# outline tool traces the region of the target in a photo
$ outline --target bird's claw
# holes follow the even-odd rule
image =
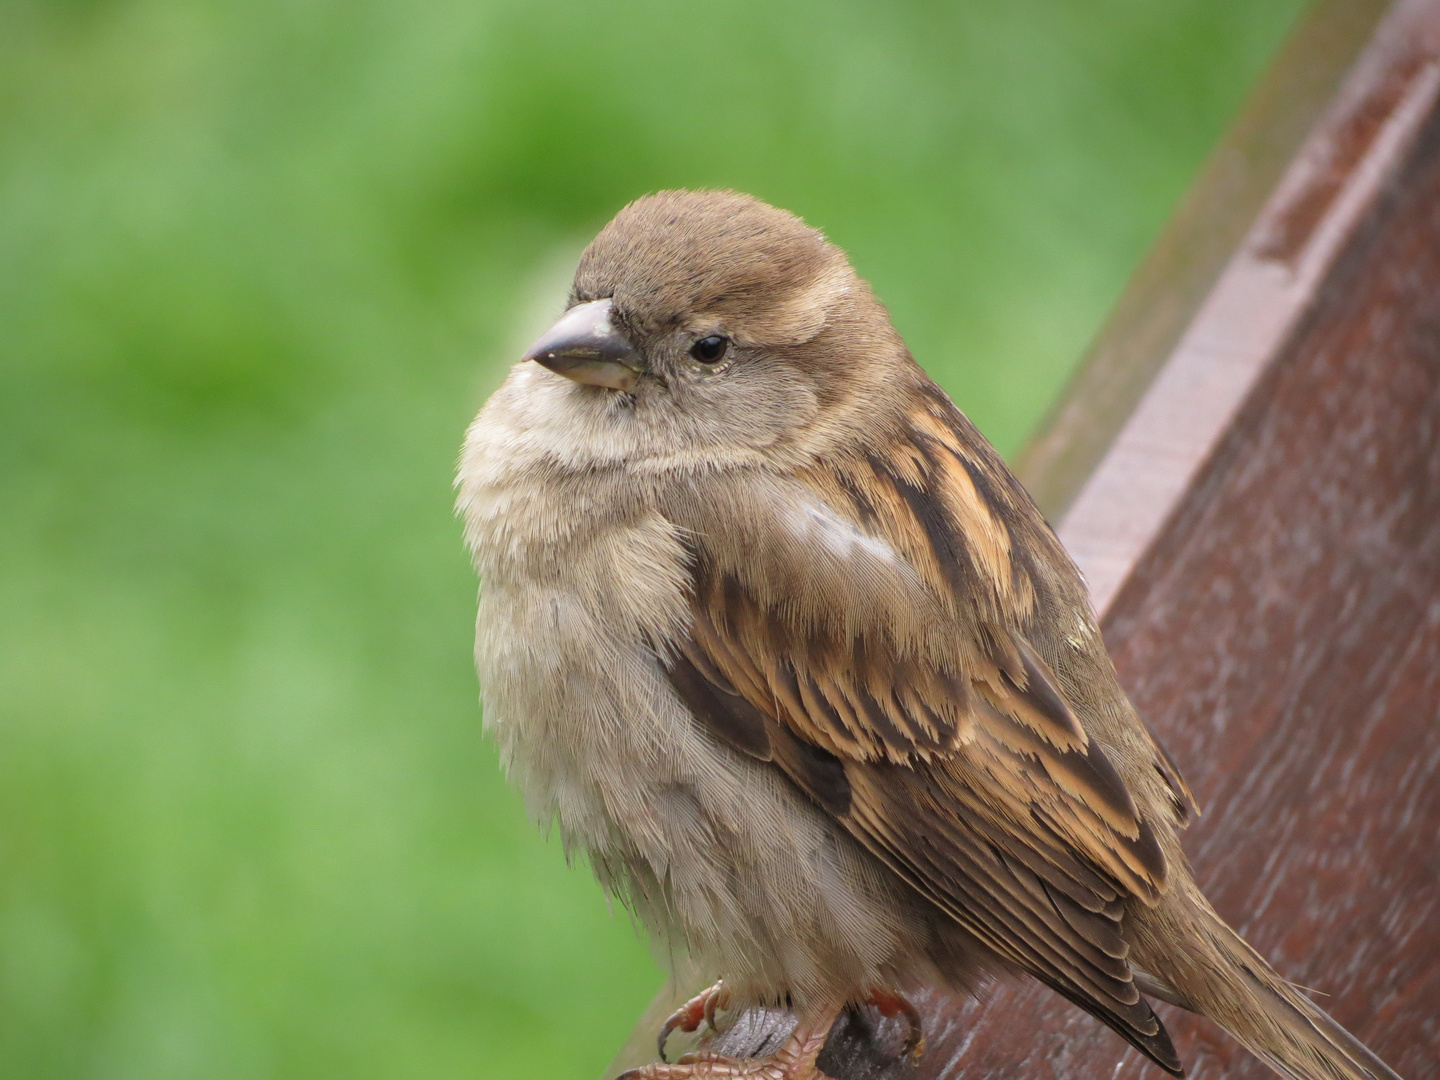
[[[660,1062],[627,1071],[615,1080],[831,1080],[817,1066],[816,1059],[824,1044],[829,1024],[807,1026],[803,1025],[794,1032],[782,1047],[771,1056],[760,1058],[735,1058],[703,1051],[688,1053],[675,1063]],[[702,1003],[696,1010],[703,1016],[704,1008]],[[698,997],[686,1006],[698,1001]]]
[[[716,1029],[715,1013],[718,1008],[724,1008],[727,995],[722,980],[717,982],[683,1004],[664,1021],[657,1036],[657,1043],[660,1062],[667,1062],[666,1047],[669,1036],[677,1029],[688,1033],[696,1031],[702,1022],[706,1023],[713,1033]]]

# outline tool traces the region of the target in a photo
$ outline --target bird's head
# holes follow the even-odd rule
[[[529,349],[525,358],[549,370],[535,387],[584,426],[605,419],[612,440],[641,452],[768,450],[814,441],[868,396],[872,409],[887,380],[887,367],[905,364],[905,351],[882,308],[852,270],[843,252],[798,218],[750,196],[724,191],[663,191],[630,203],[602,230],[581,256],[566,313]]]

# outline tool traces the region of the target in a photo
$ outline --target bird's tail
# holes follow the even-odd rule
[[[1204,899],[1194,894],[1186,898],[1192,935],[1197,927],[1203,940],[1177,957],[1173,944],[1158,952],[1159,934],[1151,938],[1157,949],[1140,948],[1137,958],[1147,971],[1136,980],[1144,992],[1211,1018],[1286,1080],[1400,1080],[1399,1076],[1363,1044],[1308,999],[1301,990],[1280,977],[1259,954],[1223,922]],[[1180,913],[1160,910],[1158,922]],[[1178,936],[1164,935],[1172,944]]]

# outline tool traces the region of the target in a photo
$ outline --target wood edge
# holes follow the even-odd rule
[[[1305,11],[1178,205],[1172,217],[1130,279],[1067,386],[1018,455],[1014,469],[1052,523],[1061,519],[1145,392],[1304,141],[1309,136],[1389,6],[1386,0],[1319,0]]]
[[[1222,434],[1261,375],[1282,350],[1357,229],[1367,220],[1388,178],[1404,165],[1414,139],[1440,94],[1440,0],[1399,0],[1389,11],[1218,276],[1062,517],[1057,532],[1088,580],[1095,609],[1103,614],[1131,571],[1182,500]]]

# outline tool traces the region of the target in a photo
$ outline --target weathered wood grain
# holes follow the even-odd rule
[[[1186,767],[1208,812],[1187,846],[1207,892],[1220,910],[1294,980],[1330,993],[1329,1011],[1410,1077],[1440,1072],[1440,368],[1440,118],[1437,113],[1374,224],[1328,281],[1317,306],[1230,429],[1181,509],[1131,575],[1106,620],[1106,635],[1130,692]],[[1192,1061],[1218,1057],[1201,1025],[1182,1017],[1171,1030],[1199,1051]],[[1248,1063],[1226,1075],[1263,1077],[1265,1070]]]

